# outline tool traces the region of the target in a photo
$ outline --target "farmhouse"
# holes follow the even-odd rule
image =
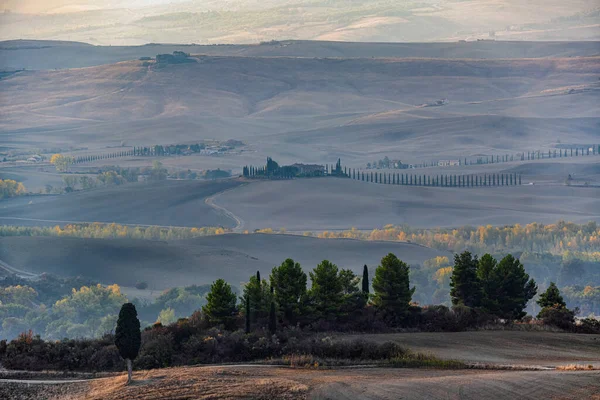
[[[311,164],[305,164],[298,163],[291,165],[291,167],[297,169],[299,175],[310,176],[320,176],[324,175],[325,171],[325,167],[323,165]]]
[[[442,167],[455,166],[459,166],[460,164],[460,160],[442,160],[438,161],[438,166]]]

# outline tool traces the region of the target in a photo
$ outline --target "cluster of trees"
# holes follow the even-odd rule
[[[307,276],[298,263],[288,259],[272,270],[268,281],[260,278],[260,274],[251,277],[243,289],[239,305],[234,293],[225,281],[219,279],[212,286],[202,313],[209,323],[230,328],[234,326],[239,311],[245,316],[247,332],[255,324],[274,330],[279,326],[322,324],[362,326],[365,313],[374,312],[388,326],[405,326],[415,322],[421,310],[412,300],[416,289],[410,285],[409,266],[392,254],[387,254],[376,269],[371,286],[369,282],[369,269],[364,267],[362,279],[350,270],[341,269],[325,259]],[[519,260],[508,254],[499,263],[488,253],[479,260],[468,252],[455,256],[454,265],[449,276],[452,305],[477,312],[478,317],[518,320],[524,317],[527,304],[538,292],[534,279],[530,279]],[[308,276],[312,282],[311,288],[307,288]]]
[[[183,144],[176,144],[174,145],[156,145],[148,147],[134,147],[133,151],[133,155],[138,156],[159,156],[178,155],[182,155],[188,153],[198,153],[207,147],[203,144],[193,144],[189,145]]]
[[[424,186],[447,187],[480,187],[521,185],[521,175],[516,173],[510,174],[502,174],[466,175],[418,175],[399,173],[366,172],[354,169],[347,170],[344,168],[346,176],[348,176],[352,179],[367,182],[395,185]]]
[[[0,179],[0,199],[8,198],[22,195],[26,193],[25,186],[20,182],[14,181],[16,180],[6,179],[4,180]]]
[[[229,230],[219,227],[188,228],[180,227],[163,227],[151,226],[147,227],[141,226],[129,226],[111,223],[112,224],[100,223],[81,223],[79,224],[68,224],[62,227],[58,226],[52,227],[27,227],[0,225],[0,236],[58,236],[88,238],[123,238],[157,240],[168,240],[189,239],[204,236],[218,235],[230,232]]]
[[[13,338],[30,329],[40,333],[45,337],[51,339],[60,339],[66,337],[98,337],[107,332],[113,332],[118,311],[122,304],[127,300],[117,285],[113,285],[105,287],[101,285],[82,286],[79,290],[73,288],[69,294],[64,294],[61,299],[55,300],[52,292],[43,292],[44,287],[34,288],[37,284],[28,282],[27,285],[15,285],[7,286],[3,281],[0,290],[0,314],[2,322],[0,334],[4,338]],[[52,289],[56,293],[64,292],[58,284],[60,280],[56,278]],[[49,305],[41,302],[43,298]]]
[[[560,220],[554,224],[546,224],[534,223],[523,225],[518,224],[501,226],[466,226],[455,228],[430,228],[424,229],[405,226],[386,225],[383,229],[375,229],[371,231],[361,231],[354,228],[350,230],[334,232],[325,231],[317,235],[322,238],[351,238],[365,240],[378,240],[407,241],[442,250],[447,250],[456,252],[465,249],[478,253],[516,252],[545,253],[564,256],[564,258],[582,258],[586,252],[589,261],[600,261],[600,228],[596,222],[591,222],[584,224],[576,224]]]
[[[70,156],[66,156],[58,153],[51,156],[50,163],[53,164],[58,172],[67,172],[70,166],[74,163],[75,163],[75,159]]]
[[[510,320],[520,319],[526,315],[525,310],[527,304],[537,293],[537,286],[535,282],[525,271],[523,264],[512,256],[508,255],[499,262],[487,253],[479,259],[466,250],[459,255],[455,255],[454,265],[450,281],[452,305],[460,305],[472,308],[480,308],[486,312],[497,317]]]
[[[243,166],[243,176],[247,178],[280,179],[291,179],[297,177],[315,177],[327,175],[341,177],[348,177],[348,171],[346,167],[342,167],[340,158],[335,165],[327,164],[323,166],[319,165],[304,166],[312,168],[303,171],[302,169],[295,165],[287,166],[281,166],[269,156],[265,165],[260,167],[250,166]]]
[[[0,338],[15,338],[22,332],[32,329],[42,337],[48,339],[60,339],[66,337],[98,337],[114,331],[114,325],[119,307],[128,300],[118,285],[103,286],[83,278],[61,278],[45,274],[36,280],[27,280],[13,275],[0,279]],[[206,296],[210,289],[210,285],[193,286],[174,288],[165,291],[152,302],[133,299],[139,311],[139,315],[145,327],[157,322],[168,325],[180,318],[188,316],[206,304]]]

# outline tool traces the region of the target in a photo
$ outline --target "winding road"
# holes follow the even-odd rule
[[[215,203],[215,200],[220,196],[228,192],[243,186],[248,185],[248,183],[243,183],[242,185],[227,189],[210,196],[205,199],[206,204],[214,209],[218,212],[232,219],[236,222],[236,226],[231,230],[235,233],[242,233],[244,228],[245,224],[244,220],[222,206]]]

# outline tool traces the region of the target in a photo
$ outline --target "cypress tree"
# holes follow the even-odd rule
[[[366,264],[365,264],[363,268],[362,288],[362,290],[363,294],[368,295],[369,293],[369,279],[368,268]]]
[[[140,323],[137,316],[137,312],[134,304],[130,303],[123,304],[119,313],[117,324],[115,331],[115,344],[122,358],[126,360],[128,373],[128,378],[127,383],[130,383],[132,379],[132,361],[138,356],[141,345]]]

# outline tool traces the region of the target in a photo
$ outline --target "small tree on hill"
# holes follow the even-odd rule
[[[140,323],[137,317],[137,312],[134,304],[130,303],[125,303],[121,308],[118,318],[115,334],[115,344],[122,358],[126,360],[128,373],[128,378],[127,383],[130,383],[132,379],[132,362],[138,355],[141,345],[141,340]]]
[[[450,280],[450,294],[453,305],[463,305],[469,307],[480,307],[482,295],[481,286],[477,274],[477,269],[478,263],[477,256],[473,257],[470,252],[466,251],[458,255],[457,253],[454,258],[454,266]]]
[[[551,282],[549,286],[545,292],[541,294],[538,300],[537,299],[537,303],[542,309],[544,308],[556,306],[563,308],[567,306],[558,288],[554,282]]]
[[[233,292],[230,285],[222,279],[217,279],[211,286],[211,290],[206,296],[207,304],[201,308],[206,319],[210,324],[217,325],[223,324],[226,328],[232,328],[236,311],[236,296]]]
[[[372,299],[373,305],[393,319],[398,320],[402,318],[408,310],[415,288],[410,289],[409,272],[409,268],[407,264],[397,258],[394,254],[390,253],[381,260],[381,265],[377,267],[372,284],[374,292]]]

